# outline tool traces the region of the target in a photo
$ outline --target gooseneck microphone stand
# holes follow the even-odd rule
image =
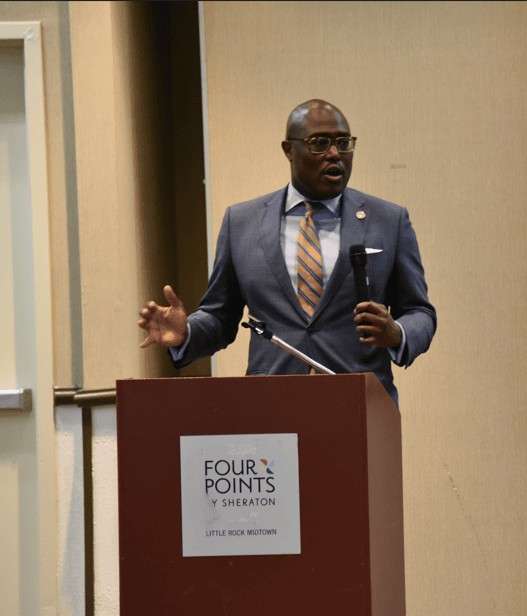
[[[269,340],[297,357],[312,367],[326,374],[334,375],[335,373],[298,350],[293,347],[278,337],[268,330],[265,323],[256,320],[249,316],[249,323],[242,322],[242,326],[249,329]]]

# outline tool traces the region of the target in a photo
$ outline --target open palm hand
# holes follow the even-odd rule
[[[173,346],[179,346],[183,344],[187,337],[187,315],[183,304],[169,285],[164,288],[164,294],[169,306],[165,307],[159,305],[152,301],[140,312],[141,319],[138,321],[138,325],[148,333],[148,337],[141,343],[140,347],[145,348],[151,345],[166,347]]]

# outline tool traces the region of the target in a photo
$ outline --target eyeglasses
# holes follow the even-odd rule
[[[308,147],[311,153],[316,154],[326,153],[330,149],[331,145],[335,144],[338,151],[342,153],[349,153],[354,151],[357,138],[355,137],[349,136],[333,138],[325,137],[319,137],[315,136],[310,138],[288,138],[287,141],[296,140],[304,142]]]

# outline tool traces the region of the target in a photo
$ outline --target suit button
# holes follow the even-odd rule
[[[307,334],[309,335],[313,335],[315,333],[313,329],[308,327],[307,330]]]

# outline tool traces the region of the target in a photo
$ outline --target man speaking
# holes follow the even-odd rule
[[[269,330],[297,349],[336,373],[374,372],[397,405],[398,400],[390,363],[408,367],[417,356],[428,349],[436,328],[436,313],[429,300],[416,237],[405,208],[348,188],[356,141],[343,114],[334,106],[322,100],[311,100],[296,107],[289,117],[282,148],[291,166],[291,181],[286,188],[228,208],[219,234],[214,268],[205,294],[196,312],[187,317],[183,304],[168,285],[164,290],[168,308],[150,302],[140,313],[141,319],[137,324],[149,334],[140,347],[155,345],[167,347],[175,367],[180,368],[203,356],[210,356],[234,341],[246,304],[252,317],[267,324]],[[311,368],[299,358],[252,332],[247,375],[307,374]],[[350,256],[350,247],[358,245],[380,250],[369,256],[367,269],[371,301],[359,303]]]

